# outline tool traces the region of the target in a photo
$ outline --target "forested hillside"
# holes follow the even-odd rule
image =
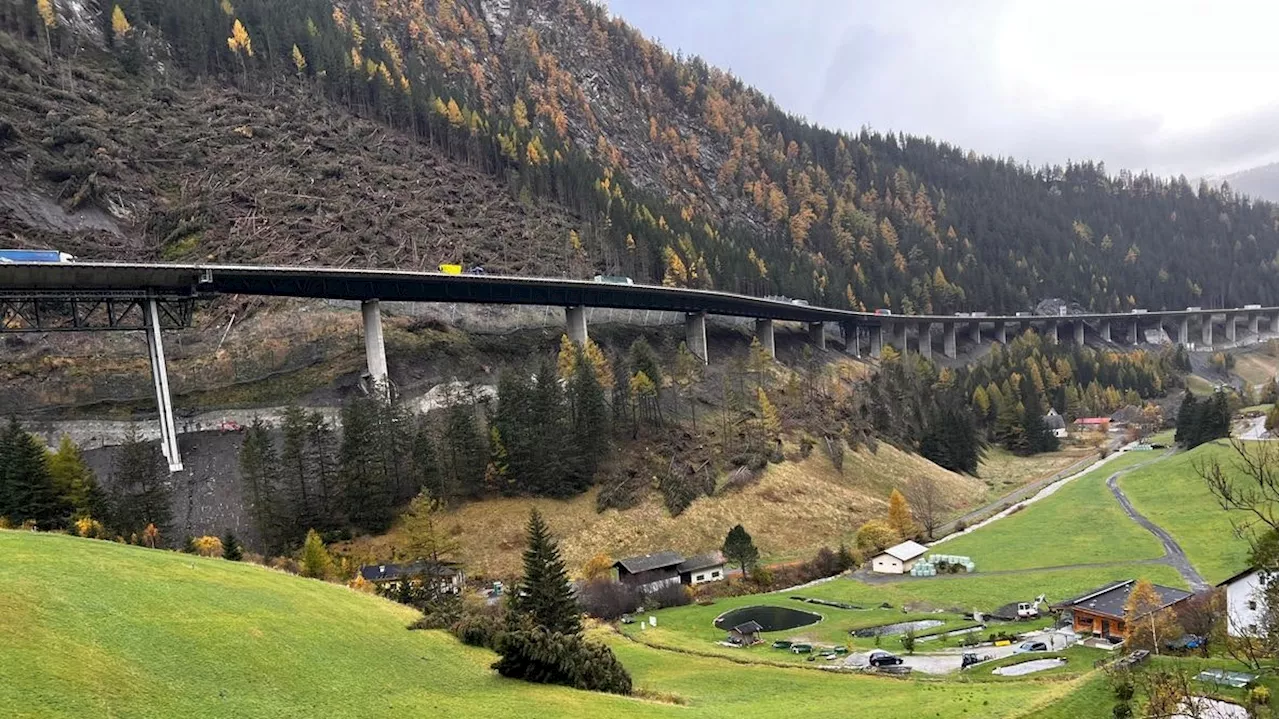
[[[649,281],[801,297],[826,305],[899,311],[1016,310],[1055,295],[1096,310],[1229,305],[1263,301],[1277,293],[1277,207],[1203,185],[1107,171],[1092,162],[1040,169],[974,154],[936,140],[875,132],[839,133],[810,125],[716,67],[670,54],[600,7],[580,0],[188,0],[120,0],[20,0],[0,7],[3,60],[0,171],[18,187],[56,198],[81,220],[67,223],[22,195],[0,198],[0,212],[19,243],[64,244],[89,257],[296,261],[425,267],[462,258],[508,271],[577,276],[606,271]]]

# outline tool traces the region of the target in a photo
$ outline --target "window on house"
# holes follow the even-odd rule
[[[711,572],[711,577],[712,579],[716,579],[720,577],[722,573],[718,570]]]
[[[1257,611],[1257,602],[1254,600],[1249,600],[1247,604],[1249,611]]]

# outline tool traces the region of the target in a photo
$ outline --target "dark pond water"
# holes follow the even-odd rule
[[[815,623],[823,619],[820,614],[778,606],[753,606],[736,609],[723,614],[713,622],[717,628],[728,630],[743,623],[754,620],[760,624],[765,632],[791,629]]]

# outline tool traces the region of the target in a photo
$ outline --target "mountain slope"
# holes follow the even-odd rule
[[[84,160],[68,165],[67,148],[94,158],[96,138],[81,142],[72,128],[45,127],[45,115],[82,86],[58,80],[67,68],[124,78],[133,68],[146,82],[186,88],[192,76],[235,87],[247,103],[266,107],[300,90],[403,131],[390,148],[354,143],[320,171],[279,176],[293,162],[307,162],[306,127],[278,128],[271,114],[238,122],[234,102],[225,118],[230,131],[279,132],[297,150],[244,169],[225,168],[231,188],[273,167],[286,199],[260,206],[248,201],[207,213],[210,234],[227,236],[226,244],[184,230],[178,217],[142,212],[121,229],[151,255],[251,260],[278,256],[366,264],[426,266],[462,255],[505,268],[580,276],[603,270],[653,281],[802,296],[823,304],[902,310],[1023,309],[1045,295],[1062,296],[1094,309],[1237,304],[1276,294],[1276,206],[1247,203],[1207,187],[1122,173],[1114,179],[1091,163],[1036,170],[962,151],[929,138],[831,132],[802,122],[735,78],[698,60],[675,58],[599,7],[579,0],[442,0],[435,2],[310,0],[170,3],[159,0],[122,2],[131,29],[97,36],[59,19],[42,54],[43,26],[34,12],[0,16],[0,24],[15,34],[5,57],[34,87],[9,77],[5,103],[31,112],[36,126],[8,132],[10,170],[29,188],[80,208],[113,209],[110,198],[127,184],[113,166]],[[549,221],[534,248],[545,261],[519,266],[501,257],[528,238],[485,244],[477,233],[443,224],[438,247],[415,248],[405,239],[430,230],[441,214],[487,218],[491,207],[456,197],[402,229],[384,225],[418,203],[411,196],[385,210],[334,227],[351,186],[332,181],[333,165],[379,158],[408,173],[435,174],[403,146],[415,138],[440,148],[455,161],[503,179],[529,213],[571,214],[572,221]],[[132,188],[157,195],[183,187],[198,202],[205,192],[199,153],[160,161],[185,161],[181,180],[133,183]],[[259,224],[278,225],[279,241],[263,248]],[[142,142],[110,156],[145,157],[152,145]],[[120,254],[116,244],[88,244],[99,256]],[[311,120],[317,110],[307,106],[279,113]],[[56,88],[40,106],[28,107],[44,86]],[[246,43],[226,42],[238,22]],[[274,196],[264,190],[248,196],[261,203]]]
[[[65,536],[0,530],[0,583],[0,630],[7,639],[0,657],[0,705],[20,716],[57,717],[381,717],[389,716],[620,717],[772,717],[802,707],[828,706],[857,693],[860,705],[885,716],[911,710],[946,719],[974,716],[1009,716],[1026,703],[1068,689],[1039,683],[967,683],[944,692],[925,683],[755,666],[658,651],[611,639],[638,687],[684,699],[685,706],[506,680],[491,672],[492,652],[465,647],[443,632],[405,631],[416,611],[340,587],[247,565]]]
[[[1220,182],[1227,182],[1234,191],[1265,201],[1274,203],[1280,201],[1280,163],[1274,163],[1239,171],[1220,178]]]

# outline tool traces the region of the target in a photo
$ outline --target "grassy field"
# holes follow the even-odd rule
[[[528,717],[774,717],[799,711],[827,711],[855,700],[859,711],[876,716],[1005,717],[1063,691],[1067,681],[984,682],[899,680],[750,665],[650,649],[617,637],[609,640],[645,694],[677,699],[682,705],[575,691],[502,679],[489,669],[494,654],[462,646],[444,633],[406,631],[415,611],[337,586],[297,578],[255,566],[63,536],[0,531],[0,635],[6,639],[0,655],[0,705],[8,716],[29,717],[377,717],[389,716]]]
[[[978,469],[978,475],[990,488],[992,496],[998,497],[1036,480],[1064,470],[1087,456],[1096,455],[1096,450],[1086,447],[1072,446],[1053,452],[1024,457],[1013,454],[998,446],[992,446],[987,451]]]
[[[1258,346],[1251,347],[1247,350],[1233,352],[1236,362],[1232,373],[1255,387],[1265,384],[1268,380],[1277,377],[1277,343],[1273,340]]]
[[[1222,440],[1177,455],[1154,466],[1139,469],[1120,478],[1119,485],[1139,512],[1170,533],[1182,548],[1195,568],[1211,583],[1217,583],[1246,567],[1247,542],[1235,536],[1232,530],[1232,519],[1243,519],[1243,514],[1229,513],[1220,509],[1195,470],[1196,463],[1211,459],[1218,459],[1225,469],[1230,467],[1233,450]]]
[[[1163,548],[1157,539],[1127,516],[1105,486],[1106,478],[1115,473],[1161,456],[1158,452],[1128,452],[1065,485],[1055,493],[1003,519],[938,545],[936,552],[969,556],[976,562],[979,572],[1133,560],[1153,559],[1162,556]]]
[[[932,476],[938,480],[949,509],[957,511],[977,506],[985,499],[986,488],[979,479],[951,473],[915,455],[904,453],[882,442],[876,451],[846,452],[842,471],[836,469],[824,452],[815,450],[806,460],[769,465],[760,479],[744,489],[698,499],[678,517],[672,517],[656,493],[632,510],[596,512],[596,489],[569,500],[501,498],[466,504],[450,513],[444,522],[462,543],[462,556],[471,575],[505,576],[519,571],[529,509],[537,506],[559,538],[571,574],[598,551],[615,558],[671,549],[691,555],[720,547],[728,530],[739,522],[748,527],[766,562],[809,559],[820,546],[837,546],[842,539],[851,541],[858,526],[869,518],[885,514],[889,492],[909,477]],[[389,558],[398,539],[394,529],[386,535],[359,539],[344,548],[358,557]]]

